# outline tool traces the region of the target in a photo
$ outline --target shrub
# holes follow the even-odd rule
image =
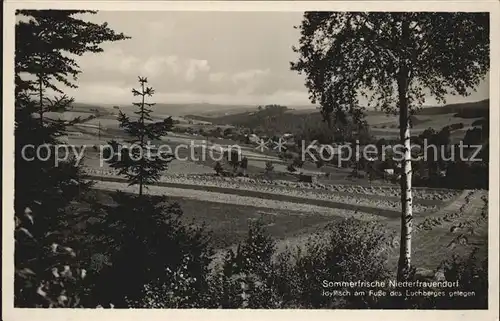
[[[211,283],[212,295],[215,300],[215,306],[224,308],[280,308],[282,303],[278,290],[277,273],[272,261],[275,250],[275,243],[272,239],[264,230],[264,223],[260,220],[250,223],[247,237],[244,242],[240,243],[235,251],[231,250],[227,252],[221,267],[213,278]]]
[[[16,243],[15,258],[14,299],[16,307],[58,308],[62,307],[73,308],[84,307],[90,285],[85,280],[87,272],[76,259],[76,252],[65,244],[56,243],[53,237],[48,237],[49,233],[37,237],[30,232],[37,223],[36,216],[28,206],[23,213],[15,213],[15,239]]]
[[[323,290],[335,290],[333,288],[325,289],[322,284],[324,280],[331,281],[345,281],[349,282],[354,280],[373,281],[384,281],[390,276],[385,264],[387,256],[384,247],[387,243],[388,237],[377,223],[369,223],[351,219],[347,219],[328,225],[326,235],[312,237],[303,249],[298,252],[292,278],[296,284],[293,296],[298,300],[297,304],[303,308],[331,308],[335,307],[350,308],[377,307],[377,300],[373,297],[358,297],[352,296],[336,299],[322,295]],[[339,286],[336,290],[345,290]],[[364,290],[362,287],[356,290]]]
[[[354,280],[375,281],[384,281],[390,276],[385,266],[386,255],[383,248],[388,239],[376,223],[365,223],[352,219],[330,225],[323,236],[313,236],[302,246],[276,253],[274,242],[264,231],[262,220],[251,224],[246,240],[235,250],[229,251],[217,273],[213,275],[210,284],[213,293],[214,307],[231,308],[331,308],[336,307],[353,308],[377,307],[383,303],[372,297],[350,297],[339,299],[323,296],[323,281],[350,281]]]
[[[207,282],[208,266],[212,252],[208,243],[209,239],[203,227],[181,222],[182,212],[177,203],[167,204],[165,197],[143,195],[142,197],[119,192],[114,197],[117,206],[106,206],[106,219],[98,228],[104,231],[106,246],[115,249],[111,254],[112,266],[102,271],[96,283],[100,286],[95,289],[94,296],[104,303],[110,302],[119,307],[141,307],[148,299],[148,294],[151,289],[168,289],[169,296],[163,297],[164,301],[154,303],[174,307],[195,307],[202,304],[204,295],[208,292]]]
[[[268,173],[272,172],[274,170],[274,166],[272,162],[270,161],[266,161],[265,166],[265,171]]]
[[[294,165],[293,164],[289,164],[287,167],[287,170],[292,173],[296,171],[296,169]]]
[[[458,287],[442,288],[429,288],[428,291],[444,291],[446,295],[434,297],[432,296],[418,296],[408,297],[397,307],[403,309],[457,309],[458,306],[461,309],[488,309],[488,274],[487,259],[478,259],[478,249],[476,248],[468,255],[461,257],[455,254],[450,258],[443,261],[436,271],[430,271],[430,276],[434,281],[437,274],[442,274],[447,281],[453,282],[458,281]],[[448,295],[456,291],[475,293],[468,296]],[[413,287],[415,288],[405,288],[402,290],[421,290],[421,288]],[[415,275],[411,278],[418,279]],[[413,274],[416,273],[414,268]]]
[[[302,168],[303,164],[304,166],[304,161],[300,158],[299,157],[295,157],[293,161],[293,166],[296,168]]]
[[[264,174],[268,179],[272,179],[272,174],[274,170],[274,166],[272,162],[270,161],[266,161],[265,166],[265,170]]]
[[[223,168],[220,162],[216,162],[214,166],[214,171],[215,171],[217,175],[221,175],[223,171]]]
[[[466,292],[474,292],[474,297],[467,297],[455,296],[452,298],[443,298],[436,303],[436,308],[448,308],[452,309],[458,306],[464,309],[488,309],[488,262],[486,258],[480,259],[478,256],[478,249],[476,248],[467,257],[460,257],[455,255],[450,259],[443,262],[445,280],[454,281],[458,281],[459,285],[458,290]]]

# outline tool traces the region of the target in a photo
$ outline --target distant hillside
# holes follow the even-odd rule
[[[109,108],[99,105],[93,104],[89,104],[74,102],[71,106],[70,111],[74,112],[83,113],[87,113],[92,114],[96,112],[98,112],[102,114],[108,114],[109,112]]]
[[[191,114],[213,117],[223,116],[226,114],[230,114],[239,113],[250,110],[256,110],[257,106],[241,105],[231,105],[211,104],[205,103],[183,104],[158,103],[152,107],[155,114],[174,116],[183,116]],[[119,105],[119,108],[125,111],[134,108],[132,105]]]
[[[276,133],[295,132],[297,129],[302,128],[308,124],[322,122],[322,117],[320,113],[316,112],[303,112],[297,113],[296,110],[292,110],[285,107],[278,107],[259,110],[255,109],[251,111],[234,114],[225,115],[220,117],[211,117],[196,115],[187,115],[184,117],[191,119],[201,121],[208,121],[215,125],[229,125],[245,127],[254,130],[260,130],[267,133]]]
[[[488,117],[489,113],[489,98],[481,101],[464,103],[452,104],[441,106],[423,108],[416,114],[421,115],[428,115],[447,114],[454,113],[456,117],[465,118],[473,118]]]
[[[186,115],[185,117],[193,120],[210,122],[215,125],[220,126],[228,125],[239,126],[270,134],[287,132],[294,133],[304,128],[316,127],[323,122],[322,115],[315,109],[306,110],[278,109],[268,110],[254,110],[216,117],[204,115]],[[487,117],[489,109],[489,100],[474,103],[454,104],[447,105],[440,107],[433,107],[425,108],[419,112],[417,116],[412,116],[412,125],[420,130],[429,127],[435,128],[439,130],[445,126],[457,123],[463,123],[466,127],[470,123],[482,118]],[[378,136],[383,135],[398,136],[398,117],[393,115],[388,117],[385,113],[369,110],[366,119],[371,127],[373,133]]]
[[[256,111],[258,106],[254,105],[230,105],[202,103],[183,104],[157,103],[153,108],[156,113],[174,116],[188,116],[216,117],[220,117],[237,114],[244,114]],[[478,118],[487,116],[489,109],[489,98],[483,101],[429,107],[424,108],[417,113],[419,115],[431,115],[457,113],[457,117],[468,118]],[[113,105],[104,105],[80,103],[73,103],[73,111],[91,113],[90,109],[98,109],[101,111],[113,109]],[[317,113],[318,110],[316,106],[311,105],[305,106],[289,106],[287,113],[301,115],[306,114]],[[122,110],[132,109],[132,105],[118,105]],[[367,114],[383,114],[383,112],[371,110],[367,110]]]

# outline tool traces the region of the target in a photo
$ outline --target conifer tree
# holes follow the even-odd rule
[[[146,97],[151,97],[154,93],[154,89],[145,85],[148,83],[147,78],[139,77],[140,89],[131,89],[134,97],[138,96],[141,102],[135,102],[132,104],[138,108],[134,113],[139,118],[136,120],[131,120],[131,118],[121,111],[118,118],[121,128],[124,128],[126,133],[132,137],[126,141],[131,144],[130,147],[124,146],[114,140],[109,142],[112,152],[111,158],[108,162],[112,168],[118,169],[120,175],[126,175],[130,186],[135,185],[139,185],[139,196],[143,195],[144,186],[159,180],[162,171],[166,170],[169,163],[174,159],[172,154],[152,151],[150,141],[160,141],[162,136],[166,135],[168,131],[172,129],[173,123],[171,117],[169,117],[160,122],[153,122],[151,115],[152,109],[149,108],[156,104],[146,102]]]
[[[105,42],[112,42],[130,38],[120,33],[115,33],[112,29],[108,28],[107,23],[97,24],[80,19],[77,15],[88,14],[96,14],[98,11],[82,10],[17,10],[16,14],[19,18],[16,28],[16,60],[15,64],[16,76],[16,83],[24,89],[28,89],[37,95],[39,120],[42,125],[44,113],[48,111],[63,111],[73,100],[65,95],[60,85],[72,88],[78,87],[75,83],[81,71],[74,57],[90,52],[97,53],[104,51],[99,45]],[[47,89],[61,95],[60,97],[50,98],[46,94]],[[23,74],[30,74],[29,79],[23,78]]]
[[[98,24],[87,22],[75,16],[86,13],[97,13],[92,11],[56,10],[18,10],[15,15],[19,18],[15,27],[15,212],[16,219],[15,278],[15,305],[25,307],[81,306],[79,289],[55,285],[61,283],[62,279],[58,279],[63,265],[74,267],[69,261],[61,259],[57,252],[71,250],[63,245],[66,240],[61,235],[61,226],[67,221],[66,208],[69,203],[89,187],[80,166],[76,166],[72,159],[56,165],[54,155],[54,145],[61,143],[58,137],[64,134],[65,128],[79,120],[65,121],[44,118],[44,113],[48,111],[63,111],[72,104],[73,99],[65,95],[60,86],[77,87],[70,79],[74,80],[81,71],[77,63],[70,55],[82,55],[87,52],[101,52],[100,43],[127,39],[123,34],[117,34],[105,24]],[[46,143],[49,148],[40,157],[36,157],[35,150]],[[56,97],[49,97],[48,89],[62,96]],[[33,149],[24,149],[31,144]],[[70,257],[74,256],[72,251]]]

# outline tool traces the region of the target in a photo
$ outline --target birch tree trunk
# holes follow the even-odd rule
[[[413,217],[412,214],[412,174],[411,153],[410,130],[408,119],[408,107],[405,99],[400,108],[400,134],[401,142],[404,146],[404,157],[401,165],[402,169],[400,182],[401,190],[401,227],[400,254],[398,268],[398,280],[404,280],[408,274],[411,266],[411,244],[412,222]]]
[[[408,84],[410,77],[407,63],[404,58],[406,57],[405,47],[409,34],[409,26],[407,21],[403,21],[402,26],[402,38],[403,56],[398,79],[398,91],[399,109],[400,117],[399,121],[400,125],[400,140],[404,147],[404,154],[401,166],[401,176],[400,180],[401,194],[401,222],[400,255],[398,264],[397,279],[401,281],[407,280],[411,267],[411,251],[412,215],[412,175],[411,152],[409,112],[408,91]]]

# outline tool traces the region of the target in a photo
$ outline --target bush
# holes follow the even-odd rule
[[[220,162],[216,162],[214,167],[214,171],[215,171],[217,175],[221,175],[223,171],[223,168]]]
[[[441,274],[444,279],[451,282],[458,281],[458,287],[444,288],[429,288],[428,291],[444,291],[446,295],[434,297],[430,296],[420,296],[408,297],[397,307],[403,309],[457,309],[458,306],[461,310],[472,309],[488,309],[488,268],[487,259],[479,259],[477,249],[475,249],[469,254],[464,257],[460,257],[456,254],[442,262],[436,271],[430,271],[435,276],[431,277],[434,281],[437,274]],[[448,293],[452,293],[456,291],[475,293],[468,296],[448,295]],[[402,290],[422,290],[416,287],[414,288],[405,288]],[[413,280],[418,279],[414,275]]]
[[[277,271],[272,261],[273,256],[275,252],[275,243],[272,239],[264,230],[264,224],[261,220],[257,220],[250,223],[247,237],[244,242],[239,244],[236,250],[228,250],[221,267],[212,279],[211,288],[216,307],[225,308],[277,308],[281,307],[282,303],[278,289],[279,282],[277,276]]]
[[[280,253],[276,252],[274,242],[264,231],[262,220],[251,224],[246,240],[233,251],[229,251],[217,273],[211,279],[212,296],[215,300],[214,307],[231,308],[356,308],[377,307],[381,305],[375,297],[350,297],[338,299],[323,295],[323,281],[350,281],[354,280],[375,281],[384,281],[390,276],[385,266],[386,256],[383,248],[387,240],[380,227],[374,223],[365,223],[350,219],[330,225],[324,235],[311,237],[306,244],[295,249],[288,249]]]
[[[460,291],[469,292],[474,292],[474,297],[465,297],[455,296],[452,298],[443,298],[436,303],[436,308],[446,309],[447,308],[452,309],[458,307],[462,309],[488,309],[488,261],[484,258],[482,259],[478,258],[478,249],[476,248],[467,257],[460,257],[455,255],[450,259],[443,262],[445,280],[454,281],[458,281]]]
[[[268,173],[273,171],[274,170],[274,166],[272,162],[270,161],[266,161],[265,166],[266,173],[267,171]]]
[[[272,162],[270,161],[266,161],[265,168],[265,175],[268,179],[272,179],[272,174],[274,170],[274,166]]]
[[[49,234],[58,234],[45,231],[46,235],[37,237],[31,233],[32,229],[37,223],[36,216],[28,206],[23,213],[15,213],[15,238],[16,242],[15,257],[14,300],[16,307],[27,308],[77,308],[85,306],[86,299],[89,291],[89,285],[86,281],[87,270],[77,261],[74,249],[64,244],[56,243],[53,237],[48,237]]]
[[[353,296],[332,298],[323,295],[323,290],[342,290],[346,288],[325,289],[322,284],[324,280],[331,281],[345,281],[349,282],[354,280],[373,281],[382,281],[388,279],[390,275],[385,263],[387,257],[384,246],[388,241],[388,237],[377,223],[369,223],[351,219],[346,219],[328,226],[326,235],[313,237],[309,240],[304,249],[298,253],[295,266],[292,272],[295,288],[292,296],[298,300],[297,304],[303,308],[332,308],[336,307],[353,308],[377,307],[377,300],[373,297],[357,297]],[[362,287],[355,290],[364,290]]]
[[[304,161],[298,157],[294,158],[293,162],[293,166],[296,168],[302,168],[303,164],[304,166]]]
[[[151,306],[160,305],[175,307],[196,307],[203,304],[204,296],[208,290],[207,280],[208,268],[212,251],[208,243],[209,239],[202,226],[185,224],[181,221],[182,211],[177,203],[169,204],[164,197],[130,195],[119,192],[113,197],[117,205],[106,207],[106,220],[97,228],[104,232],[106,247],[114,249],[110,254],[112,266],[102,271],[97,282],[98,286],[95,290],[94,296],[104,303],[112,303],[118,307],[142,307],[147,301]],[[153,303],[149,295],[152,289],[161,289],[166,296]]]

